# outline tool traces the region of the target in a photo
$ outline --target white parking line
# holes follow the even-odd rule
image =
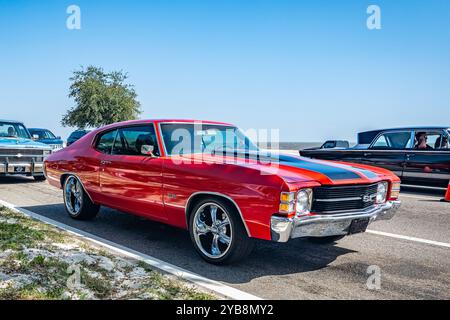
[[[444,247],[450,248],[450,244],[448,243],[441,242],[430,240],[413,237],[401,235],[390,233],[373,230],[368,230],[365,232],[374,234],[393,238],[406,240],[427,244]]]
[[[217,281],[209,279],[151,256],[147,255],[84,231],[64,224],[49,218],[40,215],[28,210],[19,207],[4,201],[0,199],[0,205],[4,206],[10,209],[23,214],[32,218],[54,226],[106,248],[110,250],[139,261],[143,261],[153,267],[170,274],[177,276],[198,286],[216,293],[221,296],[232,299],[239,300],[261,300],[261,298],[234,288]]]
[[[443,198],[442,197],[430,196],[423,196],[417,195],[405,194],[401,193],[400,196],[400,198],[404,197],[405,198],[409,198],[421,200],[434,200],[439,201]]]

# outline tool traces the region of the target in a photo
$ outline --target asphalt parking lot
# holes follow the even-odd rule
[[[212,266],[202,261],[194,251],[187,232],[103,207],[96,220],[85,222],[71,220],[65,212],[62,201],[62,191],[49,186],[46,182],[36,182],[27,178],[0,178],[0,199],[34,212],[173,264],[263,298],[274,299],[450,299],[450,203],[439,202],[441,195],[410,190],[402,191],[401,198],[403,205],[393,220],[371,224],[369,232],[345,238],[334,245],[316,245],[300,239],[284,244],[259,241],[251,256],[240,264],[229,266]],[[366,284],[369,276],[367,272],[369,266],[377,266],[381,272],[381,285],[379,289],[369,289]]]

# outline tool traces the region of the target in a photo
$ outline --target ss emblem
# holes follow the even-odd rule
[[[370,194],[372,195],[365,195],[362,197],[362,201],[365,203],[373,201],[376,197],[378,195],[374,194]]]

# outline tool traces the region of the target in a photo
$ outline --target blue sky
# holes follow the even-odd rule
[[[279,128],[281,141],[320,141],[327,138],[341,138],[353,140],[359,130],[410,125],[450,125],[450,2],[446,0],[416,1],[380,1],[346,0],[336,1],[236,0],[80,1],[42,1],[0,0],[0,118],[21,119],[28,126],[47,127],[65,138],[72,129],[59,126],[62,116],[73,103],[67,96],[71,72],[80,66],[95,65],[110,70],[122,69],[128,72],[142,105],[144,118],[194,118],[231,122],[243,128]],[[372,3],[381,7],[382,30],[368,30],[366,26],[366,9]],[[81,30],[67,30],[66,25],[66,8],[73,3],[81,8]]]

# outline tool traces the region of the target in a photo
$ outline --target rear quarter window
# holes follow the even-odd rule
[[[97,137],[95,145],[95,149],[101,152],[106,154],[110,154],[117,134],[117,130],[113,130],[108,132],[102,133]]]

